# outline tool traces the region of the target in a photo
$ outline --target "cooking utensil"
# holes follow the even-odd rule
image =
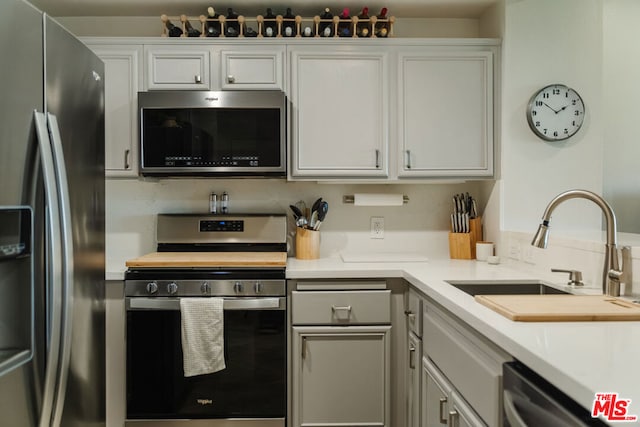
[[[293,205],[289,205],[289,206],[293,213],[294,217],[294,218],[296,221],[301,217],[303,216],[302,212],[299,209],[299,208]]]
[[[309,225],[309,228],[314,229],[316,223],[318,219],[318,213],[317,211],[313,211],[308,225]]]
[[[294,204],[299,209],[302,214],[302,216],[306,216],[307,214],[307,208],[306,203],[302,200],[300,200]]]
[[[308,224],[308,220],[303,216],[302,216],[298,218],[296,222],[297,227],[305,228]]]
[[[322,199],[320,196],[313,204],[311,210],[312,214],[315,211],[317,211],[322,201]]]

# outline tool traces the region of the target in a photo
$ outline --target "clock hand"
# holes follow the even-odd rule
[[[555,113],[558,113],[560,111],[562,111],[566,109],[569,105],[569,104],[563,107],[559,110],[557,110],[559,111]]]
[[[559,114],[558,113],[560,110],[557,111],[548,105],[547,103],[543,102],[543,104],[553,111],[555,114]]]

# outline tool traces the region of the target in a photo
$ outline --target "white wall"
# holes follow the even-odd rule
[[[640,37],[640,3],[636,0],[606,0],[604,4],[604,38],[603,73],[605,134],[604,141],[604,194],[613,207],[617,215],[619,230],[634,233],[640,233],[640,129],[638,122],[640,111],[640,45],[638,41]]]
[[[603,139],[602,72],[602,0],[505,0],[505,27],[502,56],[503,63],[502,80],[501,184],[502,194],[498,198],[501,204],[502,230],[534,232],[544,209],[553,196],[568,189],[582,188],[602,194],[603,180],[602,143]],[[534,136],[528,126],[525,113],[529,99],[534,92],[544,86],[556,82],[568,85],[580,93],[586,105],[587,112],[583,129],[566,143],[546,143]],[[580,200],[572,200],[557,210],[552,223],[553,228],[562,231],[601,229],[601,211],[593,204]]]

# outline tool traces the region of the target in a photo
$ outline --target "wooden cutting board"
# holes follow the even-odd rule
[[[282,267],[286,266],[287,255],[286,252],[155,252],[133,259],[126,261],[126,267],[240,267]]]
[[[600,295],[587,296],[581,295],[478,295],[474,298],[480,303],[490,308],[508,318],[515,321],[534,322],[569,321],[625,321],[640,320],[640,304],[635,304],[622,299]]]

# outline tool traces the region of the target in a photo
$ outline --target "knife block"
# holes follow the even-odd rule
[[[469,220],[470,233],[459,233],[449,232],[449,250],[451,259],[476,259],[476,242],[483,240],[481,217],[477,217]]]

